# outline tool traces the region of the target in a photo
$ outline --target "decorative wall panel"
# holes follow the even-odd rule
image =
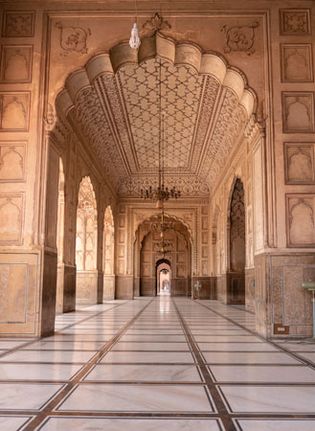
[[[21,245],[23,236],[22,234],[23,228],[24,199],[23,193],[0,193],[0,245]]]
[[[3,24],[3,28],[2,35],[5,37],[34,37],[35,21],[35,12],[31,11],[5,11],[4,15]]]
[[[0,264],[0,323],[26,323],[27,300],[27,296],[29,280],[28,265],[23,263],[16,263],[12,264]]]
[[[0,131],[27,131],[29,127],[29,115],[30,93],[17,92],[15,93],[0,93]]]
[[[312,48],[312,44],[281,44],[281,50],[282,82],[309,82],[313,81],[313,71]]]
[[[4,182],[8,181],[13,182],[23,181],[25,178],[25,168],[26,146],[26,142],[5,141],[7,142],[0,142],[0,182]]]
[[[314,154],[315,148],[315,143],[284,143],[285,163],[285,176],[287,184],[314,184],[315,180]]]
[[[310,34],[310,11],[307,9],[280,9],[280,28],[281,34],[286,35],[303,35]]]
[[[1,72],[0,77],[1,81],[8,82],[14,82],[23,83],[31,81],[32,71],[32,46],[3,45],[1,55]]]
[[[315,128],[314,123],[314,92],[283,92],[282,95],[283,128],[284,133],[310,133],[314,132]]]
[[[315,247],[315,194],[286,194],[287,222],[287,238],[288,246],[293,247]]]

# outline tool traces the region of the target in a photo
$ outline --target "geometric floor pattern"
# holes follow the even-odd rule
[[[267,341],[255,333],[253,315],[239,307],[226,306],[215,301],[193,301],[187,298],[166,297],[138,298],[132,301],[109,301],[104,304],[84,307],[75,312],[58,316],[56,320],[56,332],[54,336],[41,339],[0,339],[0,431],[26,430],[61,431],[129,431],[315,431],[315,340],[295,341]]]

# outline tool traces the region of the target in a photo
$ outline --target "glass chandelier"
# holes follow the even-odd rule
[[[168,188],[165,184],[164,159],[164,140],[165,135],[164,124],[164,118],[165,114],[162,110],[162,97],[161,90],[162,80],[161,76],[162,62],[160,57],[159,70],[159,126],[158,149],[158,186],[151,186],[151,185],[147,188],[140,190],[141,198],[145,199],[149,199],[156,202],[156,208],[163,209],[164,202],[172,198],[178,199],[181,195],[180,190],[177,190],[175,186]]]

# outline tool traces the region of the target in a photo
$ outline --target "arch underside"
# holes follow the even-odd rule
[[[166,184],[176,185],[184,196],[207,196],[211,187],[222,170],[230,152],[240,138],[256,107],[255,93],[247,86],[246,80],[241,72],[231,67],[216,53],[203,53],[199,47],[192,43],[179,43],[156,32],[153,36],[143,40],[139,52],[132,50],[124,43],[115,46],[109,53],[95,56],[82,68],[74,72],[67,78],[65,86],[56,99],[58,117],[69,122],[96,157],[112,185],[120,196],[137,196],[141,187],[154,184],[157,180],[160,115],[164,112],[164,124],[165,172]],[[161,103],[158,97],[161,90]]]

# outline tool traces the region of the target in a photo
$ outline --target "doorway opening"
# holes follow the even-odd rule
[[[77,271],[76,286],[76,303],[97,304],[97,279],[98,277],[96,269],[97,257],[97,210],[95,194],[92,183],[89,177],[84,177],[80,184],[78,198],[76,229],[76,267]]]
[[[165,259],[161,259],[157,261],[156,266],[156,286],[157,296],[170,296],[171,294],[171,265],[169,260]]]

